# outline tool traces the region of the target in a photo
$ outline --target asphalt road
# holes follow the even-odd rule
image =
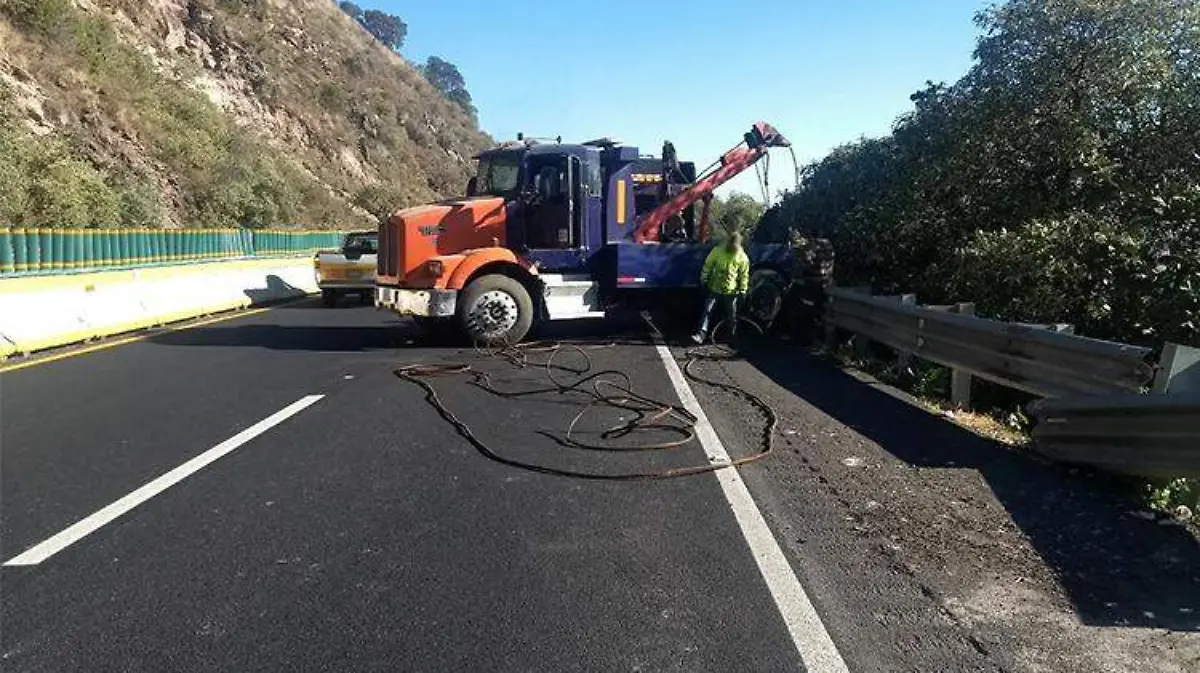
[[[392,374],[400,364],[469,362],[512,390],[545,383],[540,369],[519,369],[471,350],[425,345],[407,324],[365,307],[325,308],[306,302],[0,374],[0,559],[9,560],[307,396],[322,397],[35,565],[0,567],[0,669],[18,671],[125,670],[500,670],[801,671],[813,633],[797,633],[728,496],[728,486],[711,475],[655,482],[600,482],[537,474],[487,460],[431,409],[421,390]],[[1123,575],[1063,578],[1063,568],[1084,576],[1088,569],[1038,527],[1033,505],[1020,505],[1015,475],[1055,494],[1078,490],[1083,478],[984,444],[809,357],[766,346],[738,360],[703,364],[704,371],[768,398],[781,414],[778,455],[740,472],[790,573],[795,574],[850,671],[1107,670],[1187,670],[1200,659],[1196,644],[1200,547],[1187,532],[1124,515],[1101,494],[1057,503],[1066,514],[1111,517],[1124,549],[1149,544],[1174,559],[1169,571],[1130,559]],[[616,455],[567,449],[553,440],[579,408],[579,400],[555,394],[504,400],[454,378],[434,381],[445,404],[499,451],[528,462],[596,472],[655,470],[707,462],[698,442],[673,451]],[[565,339],[617,345],[587,350],[596,369],[621,369],[643,395],[679,401],[659,353],[636,321],[595,332],[567,332]],[[694,393],[731,455],[750,452],[763,419],[736,397],[695,384]],[[974,454],[959,466],[930,465],[958,445]],[[1107,614],[1088,581],[1125,603]],[[614,420],[601,414],[584,424],[593,431]]]

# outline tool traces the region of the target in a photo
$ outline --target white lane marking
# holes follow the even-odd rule
[[[819,616],[770,530],[737,469],[722,469],[715,473],[754,558],[805,666],[808,673],[848,673],[848,669]],[[697,417],[696,434],[711,462],[730,463],[731,459],[693,393],[668,347],[660,342],[655,346],[672,384],[686,409]]]
[[[231,452],[322,399],[325,395],[308,395],[153,480],[4,563],[5,566],[25,566],[38,564],[133,509],[139,505]]]

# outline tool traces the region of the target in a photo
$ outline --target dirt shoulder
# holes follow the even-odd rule
[[[1056,465],[973,433],[927,411],[910,396],[796,350],[752,350],[745,359],[703,364],[705,376],[723,377],[771,402],[781,417],[776,455],[742,472],[853,670],[971,670],[1099,672],[1200,672],[1200,541],[1189,529],[1144,518],[1115,480],[1089,471]],[[748,449],[763,421],[752,408],[710,388],[695,389],[730,452]]]

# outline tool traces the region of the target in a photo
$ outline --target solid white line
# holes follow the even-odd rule
[[[25,566],[38,564],[189,476],[226,455],[270,429],[322,399],[324,395],[308,395],[155,479],[4,563],[5,566]]]
[[[722,469],[715,473],[753,556],[804,664],[808,673],[848,673],[848,668],[764,519],[737,469]],[[731,459],[685,379],[668,347],[660,342],[656,348],[677,394],[687,410],[696,416],[695,433],[712,463],[730,463]]]

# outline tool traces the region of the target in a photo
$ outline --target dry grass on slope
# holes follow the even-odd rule
[[[61,225],[174,223],[209,226],[305,223],[355,227],[371,221],[371,213],[460,192],[467,177],[469,156],[488,142],[467,116],[436,93],[410,66],[380,46],[325,0],[93,0],[76,4],[68,0],[3,0],[0,21],[6,47],[0,58],[0,147],[14,148],[0,165],[0,175],[26,175],[28,179],[0,186],[0,219],[16,223]],[[59,202],[38,195],[62,193]]]

